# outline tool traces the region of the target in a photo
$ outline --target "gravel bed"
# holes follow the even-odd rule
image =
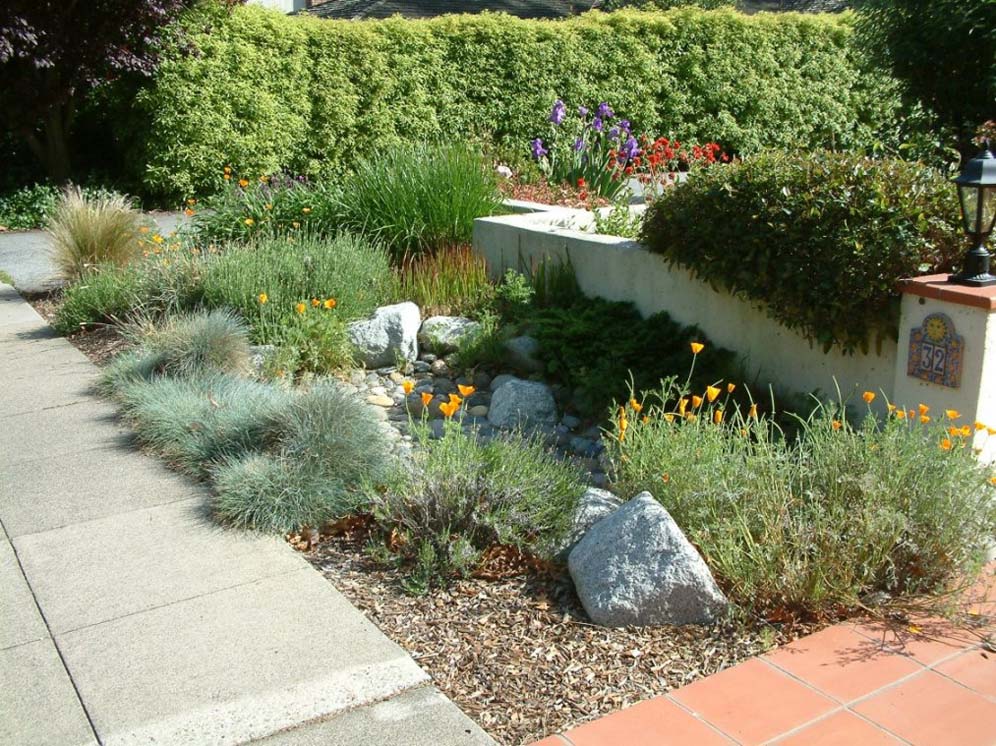
[[[457,582],[448,589],[420,597],[409,596],[400,588],[401,572],[375,564],[363,551],[368,538],[361,528],[339,536],[324,537],[312,549],[290,537],[306,558],[381,630],[410,653],[433,678],[437,686],[502,745],[526,744],[689,683],[814,630],[800,625],[786,630],[758,623],[729,621],[712,627],[604,628],[590,624],[564,572],[513,561],[500,552],[478,577]]]

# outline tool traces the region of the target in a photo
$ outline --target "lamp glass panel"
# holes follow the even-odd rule
[[[994,220],[996,217],[996,186],[983,187],[982,194],[983,204],[981,225],[980,230],[985,234],[992,233]]]
[[[981,231],[977,228],[978,211],[978,204],[980,187],[965,185],[958,186],[965,232],[975,235]]]

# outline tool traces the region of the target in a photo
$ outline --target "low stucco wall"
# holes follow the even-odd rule
[[[682,268],[669,266],[663,258],[648,251],[638,242],[585,232],[586,212],[564,208],[528,214],[479,219],[475,222],[474,249],[486,258],[492,277],[500,277],[508,267],[525,272],[549,258],[571,262],[583,293],[613,301],[632,301],[645,317],[663,311],[684,325],[698,325],[713,343],[738,352],[754,380],[746,382],[762,389],[770,384],[783,391],[836,396],[836,384],[845,395],[855,391],[874,390],[891,398],[897,361],[897,343],[890,339],[872,345],[871,352],[847,355],[834,348],[828,353],[770,317],[763,309],[751,303],[710,287]]]

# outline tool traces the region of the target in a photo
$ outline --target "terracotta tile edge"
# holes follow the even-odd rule
[[[663,694],[663,698],[670,702],[721,737],[727,740],[733,745],[739,744],[739,741],[690,707],[672,697],[670,692]],[[680,689],[673,691],[679,691]]]
[[[902,279],[896,284],[899,292],[927,298],[941,300],[961,305],[978,308],[991,312],[996,311],[996,294],[989,290],[982,288],[977,289],[959,285],[947,283],[948,275],[942,274]]]

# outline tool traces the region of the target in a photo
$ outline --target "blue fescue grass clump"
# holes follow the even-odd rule
[[[223,460],[266,449],[273,441],[274,426],[288,405],[292,395],[279,387],[231,375],[215,374],[190,378],[163,377],[127,384],[118,392],[124,411],[132,419],[139,439],[145,446],[158,453],[180,469],[199,477],[208,476],[213,465]]]
[[[126,334],[139,343],[137,348],[126,352],[114,359],[103,372],[98,385],[102,392],[111,396],[125,384],[167,375],[183,378],[215,372],[242,373],[248,371],[250,363],[249,330],[243,321],[227,310],[218,310],[170,317],[161,323],[138,324],[125,328]]]

